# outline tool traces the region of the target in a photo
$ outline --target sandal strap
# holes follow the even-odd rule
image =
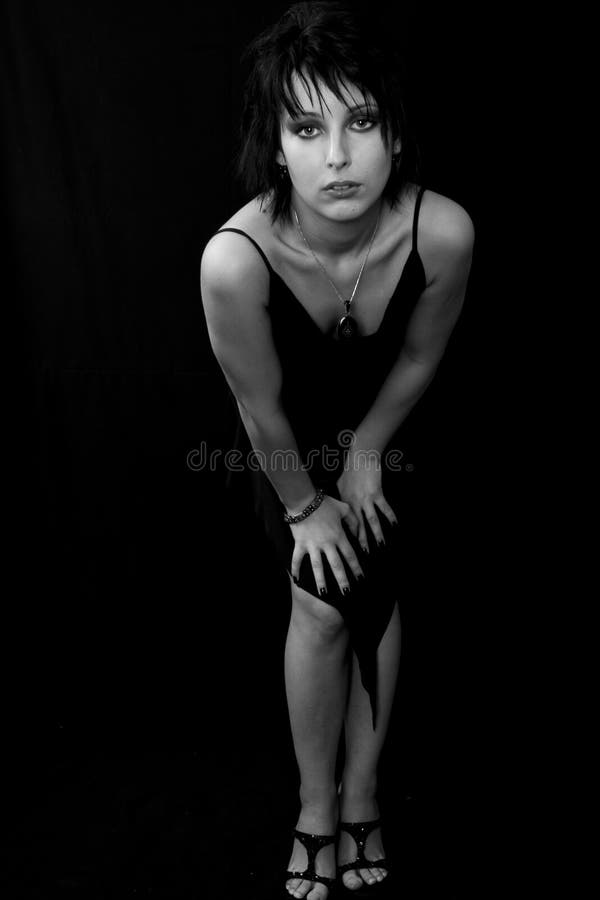
[[[298,838],[303,845],[309,849],[314,847],[319,849],[336,841],[336,834],[327,835],[308,833],[293,827],[292,831],[293,835]]]
[[[335,842],[337,835],[325,835],[308,833],[296,828],[292,829],[293,834],[305,848],[307,855],[308,863],[305,871],[289,871],[285,874],[290,877],[297,877],[320,882],[329,887],[335,882],[335,877],[326,876],[317,874],[315,868],[316,857],[319,851],[324,847]]]
[[[335,882],[335,877],[330,877],[317,874],[308,867],[305,871],[287,871],[286,874],[287,877],[301,878],[322,883],[329,887],[331,887]]]
[[[347,863],[338,866],[337,870],[340,875],[347,871],[362,868],[371,868],[380,867],[389,871],[390,867],[386,859],[384,858],[372,861],[367,859],[363,856],[363,857]]]
[[[348,831],[356,841],[356,834],[361,839],[365,839],[372,830],[381,825],[381,817],[374,820],[353,822],[345,821],[339,821],[339,828]]]
[[[388,868],[385,858],[374,860],[367,859],[365,855],[365,849],[366,841],[369,835],[373,830],[381,825],[381,817],[376,818],[378,819],[359,822],[339,822],[339,829],[348,832],[356,843],[357,851],[355,860],[338,867],[338,871],[341,872],[356,868],[361,868],[380,867]]]

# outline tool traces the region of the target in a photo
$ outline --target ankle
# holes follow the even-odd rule
[[[330,786],[317,788],[301,785],[299,791],[299,797],[303,810],[319,810],[323,809],[328,811],[332,809],[336,808],[338,798],[335,784],[332,783]]]
[[[377,808],[377,781],[343,781],[340,796],[340,803],[342,810],[355,809],[357,810],[363,807]]]
[[[376,776],[366,778],[363,776],[354,776],[349,774],[342,777],[340,794],[346,800],[356,801],[365,800],[374,800],[376,795],[378,786]]]

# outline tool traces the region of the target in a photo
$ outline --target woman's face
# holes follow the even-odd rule
[[[308,207],[315,212],[333,220],[348,220],[360,215],[378,202],[390,175],[392,154],[400,151],[400,142],[396,141],[393,147],[385,148],[376,105],[371,97],[371,114],[364,104],[366,99],[353,84],[343,89],[343,103],[323,84],[319,84],[323,98],[323,111],[313,85],[309,95],[302,81],[295,75],[295,92],[305,114],[296,119],[291,119],[284,107],[281,119],[281,147],[276,156],[277,163],[287,166],[292,185],[292,205],[302,208]],[[345,190],[327,187],[334,181],[354,182],[355,186]]]

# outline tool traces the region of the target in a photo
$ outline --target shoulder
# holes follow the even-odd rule
[[[262,248],[259,214],[261,215],[257,201],[253,200],[239,210],[219,228],[235,228],[245,233],[240,234],[236,231],[224,231],[213,234],[204,247],[200,263],[201,285],[217,290],[222,289],[228,290],[237,286],[252,286],[263,287],[269,283],[269,269],[251,238]]]
[[[445,245],[459,249],[472,247],[475,233],[473,222],[467,211],[454,200],[426,188],[423,194],[419,219],[419,236],[423,233],[428,243],[434,245]]]
[[[423,194],[419,216],[418,237],[418,248],[430,283],[449,267],[469,268],[474,244],[475,232],[473,221],[467,211],[455,201],[434,191],[426,189]]]

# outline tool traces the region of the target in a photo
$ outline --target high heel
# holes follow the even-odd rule
[[[330,894],[337,878],[316,874],[316,856],[319,851],[326,846],[335,842],[337,835],[325,835],[306,833],[296,828],[292,829],[294,837],[297,838],[304,847],[306,851],[308,860],[306,869],[303,871],[292,871],[288,870],[285,875],[289,878],[299,878],[322,883],[329,888]],[[285,891],[291,896],[287,890]]]
[[[344,872],[357,869],[382,868],[389,872],[389,864],[385,857],[374,860],[367,859],[364,852],[367,839],[369,835],[373,830],[381,825],[380,817],[374,820],[359,822],[340,822],[338,828],[350,834],[356,844],[357,852],[355,860],[336,866],[340,880]],[[365,883],[358,889],[346,888],[356,894],[364,889],[371,892],[388,880],[387,876],[380,882],[376,881],[372,884]]]

